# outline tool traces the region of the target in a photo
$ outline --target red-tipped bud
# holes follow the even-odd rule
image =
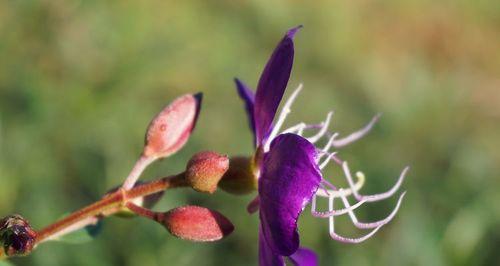
[[[9,256],[20,256],[29,254],[34,247],[37,234],[32,228],[29,223],[29,222],[19,215],[10,215],[0,220],[0,241],[4,249],[5,254]]]
[[[191,158],[187,165],[185,176],[186,179],[193,189],[200,192],[210,193],[214,193],[220,180],[229,168],[229,160],[227,156],[210,151],[204,151],[196,154]]]
[[[150,122],[145,138],[144,156],[151,158],[164,158],[178,151],[187,141],[191,133],[195,126],[198,114],[201,106],[202,94],[200,93],[195,95],[189,94],[179,97],[166,107]]]
[[[245,194],[255,191],[257,189],[258,183],[255,170],[252,163],[253,159],[248,157],[232,157],[230,160],[229,168],[219,183],[219,187],[225,191],[234,194],[238,195]]]
[[[224,216],[218,212],[205,208],[197,206],[185,206],[172,209],[163,215],[158,222],[162,223],[172,235],[182,239],[198,242],[207,242],[219,240],[225,237],[233,232],[234,228],[233,224]]]

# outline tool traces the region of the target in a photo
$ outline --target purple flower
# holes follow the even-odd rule
[[[281,255],[289,256],[295,253],[299,246],[299,236],[297,232],[297,220],[302,211],[310,201],[317,189],[321,180],[321,174],[319,169],[315,162],[316,154],[315,147],[305,139],[297,135],[288,133],[279,136],[274,139],[271,145],[270,151],[265,154],[261,169],[258,189],[261,207],[260,209],[261,229],[261,234],[267,241],[272,250]]]
[[[379,116],[374,117],[370,123],[362,129],[341,139],[337,139],[338,134],[327,131],[333,112],[328,113],[325,121],[315,125],[300,123],[287,129],[281,130],[292,104],[303,86],[299,86],[285,103],[277,121],[273,124],[279,106],[287,86],[293,64],[294,52],[293,38],[301,26],[288,31],[275,49],[267,63],[260,78],[255,95],[251,89],[240,80],[235,79],[237,89],[246,106],[250,127],[253,131],[256,150],[254,157],[255,172],[258,179],[258,196],[249,205],[249,211],[259,209],[260,224],[259,241],[259,264],[264,266],[271,265],[284,265],[284,257],[288,257],[296,265],[308,266],[317,265],[318,258],[313,251],[300,247],[297,221],[305,207],[311,202],[311,212],[314,217],[329,218],[330,236],[337,241],[348,243],[356,243],[366,240],[394,217],[401,203],[404,193],[400,197],[396,206],[388,217],[382,220],[370,223],[359,222],[353,211],[365,202],[378,201],[392,196],[400,187],[408,168],[403,171],[398,181],[388,192],[374,195],[360,195],[359,191],[365,180],[363,173],[357,172],[358,182],[354,183],[347,163],[338,158],[330,149],[339,148],[355,141],[366,135],[378,119]],[[374,229],[362,238],[348,238],[338,235],[334,230],[334,217],[347,213],[355,226],[364,229]],[[335,187],[323,177],[321,171],[331,160],[342,166],[350,188],[344,189]],[[316,211],[316,197],[329,198],[329,210],[324,212]],[[333,200],[340,197],[345,205],[345,209],[333,210]],[[359,201],[351,206],[347,198],[351,194]],[[313,144],[325,138],[327,143],[322,147],[317,147]],[[317,131],[311,137],[304,137],[304,132]]]

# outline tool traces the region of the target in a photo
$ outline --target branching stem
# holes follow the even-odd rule
[[[36,245],[40,244],[57,236],[61,236],[77,230],[96,222],[95,218],[100,219],[113,214],[119,211],[126,206],[129,201],[139,197],[150,195],[162,191],[172,188],[188,186],[183,173],[180,174],[166,177],[142,184],[138,185],[131,189],[126,191],[122,189],[107,195],[102,199],[74,212],[63,218],[37,231]],[[7,257],[2,249],[0,249],[0,260]]]

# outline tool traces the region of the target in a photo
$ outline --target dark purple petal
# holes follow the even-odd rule
[[[254,145],[256,145],[255,127],[254,112],[254,106],[255,96],[253,92],[248,86],[238,79],[236,77],[235,81],[238,93],[241,99],[244,101],[250,127],[254,136]]]
[[[284,258],[280,255],[273,252],[267,244],[265,239],[263,235],[262,236],[262,231],[260,228],[259,237],[259,266],[285,266]]]
[[[265,237],[267,242],[273,251],[284,256],[289,256],[296,252],[299,245],[299,236],[297,230],[297,220],[304,207],[307,205],[318,188],[321,179],[321,175],[315,161],[316,152],[315,148],[309,141],[295,134],[282,134],[275,138],[271,144],[270,150],[264,157],[258,188],[260,200],[260,216],[262,227],[262,232]]]
[[[280,42],[269,59],[261,75],[257,88],[255,99],[255,107],[254,111],[257,145],[259,145],[266,140],[271,130],[272,122],[285,90],[289,79],[293,63],[294,55],[294,49],[293,38],[295,34],[301,26],[289,30]]]
[[[317,266],[318,264],[318,258],[316,254],[312,250],[305,248],[299,248],[294,254],[289,257],[293,264],[297,266]]]

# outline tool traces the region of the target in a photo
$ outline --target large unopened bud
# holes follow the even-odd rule
[[[185,206],[173,209],[163,214],[163,215],[158,222],[162,223],[172,235],[182,239],[198,242],[207,242],[219,240],[230,234],[234,229],[233,224],[224,216],[220,213],[209,209],[197,206]]]
[[[200,93],[195,95],[189,94],[179,97],[161,111],[150,123],[146,133],[145,139],[144,156],[151,158],[164,158],[178,151],[187,141],[191,133],[195,126],[198,114],[201,106],[202,94]]]
[[[34,246],[37,234],[32,228],[29,223],[29,222],[19,215],[10,215],[0,220],[0,241],[4,249],[5,254],[9,256],[19,256],[26,255],[30,253]]]
[[[253,158],[249,157],[232,157],[229,164],[229,168],[219,183],[219,187],[225,191],[230,193],[239,195],[248,193],[252,192],[256,190],[258,185],[258,181],[256,175],[256,171],[254,168]]]
[[[216,190],[219,182],[228,169],[229,165],[229,160],[227,156],[218,154],[218,153],[210,151],[204,151],[196,154],[190,159],[187,165],[185,173],[185,177],[192,188],[199,192],[212,193]]]

